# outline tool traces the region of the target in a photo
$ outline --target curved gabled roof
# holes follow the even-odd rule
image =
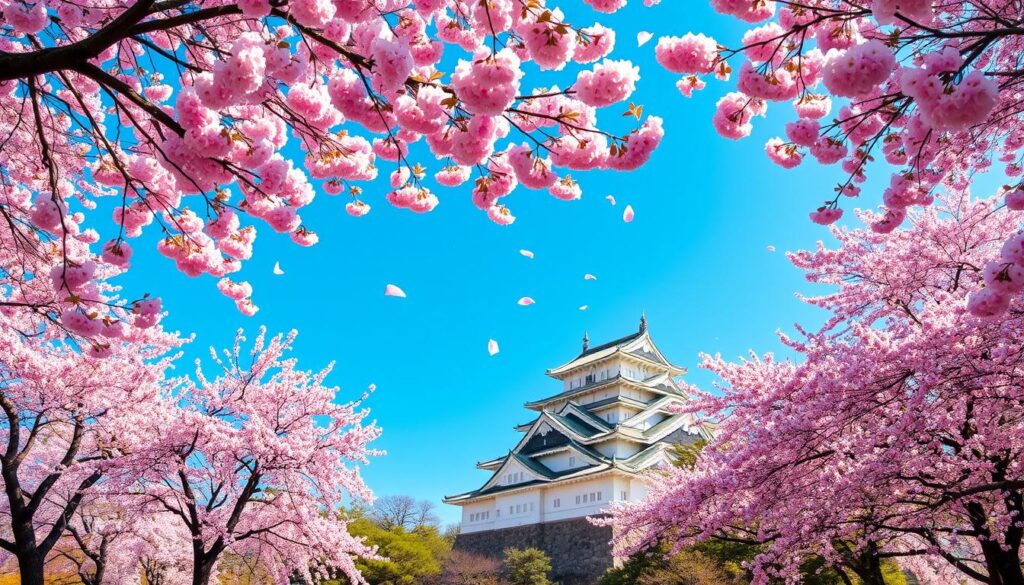
[[[573,371],[585,366],[601,362],[617,354],[624,354],[636,359],[666,368],[673,375],[685,374],[686,370],[669,362],[653,342],[645,325],[642,325],[640,331],[598,346],[584,349],[577,357],[562,365],[548,370],[547,374],[560,380]]]
[[[622,384],[639,388],[664,395],[674,395],[682,397],[686,396],[671,379],[667,372],[649,377],[645,380],[635,380],[624,376],[620,374],[612,377],[575,388],[535,401],[525,403],[524,406],[529,409],[538,410],[551,403],[572,398],[601,388],[609,385]]]

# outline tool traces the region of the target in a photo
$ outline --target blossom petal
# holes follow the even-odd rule
[[[650,41],[653,36],[652,32],[645,31],[641,31],[637,33],[637,46],[641,47],[649,41]]]
[[[612,195],[607,195],[605,198],[612,206],[616,205],[616,200],[614,196]]]
[[[276,275],[282,275],[285,273],[282,268],[281,270],[280,264],[279,262],[275,262],[273,269],[273,274]]]
[[[634,217],[634,211],[631,205],[627,205],[623,213],[623,222],[629,223],[633,221]]]
[[[488,342],[487,348],[489,355],[493,356],[499,352],[499,347],[497,341],[491,338]]]
[[[532,259],[534,258],[534,253],[531,251],[526,249],[522,249],[519,251],[522,256]]]
[[[523,296],[525,297],[521,297],[518,301],[518,304],[522,306],[527,306],[535,304],[535,302],[533,298],[527,296]]]
[[[387,284],[385,290],[385,296],[397,297],[402,298],[406,298],[406,293],[399,287],[393,284]]]

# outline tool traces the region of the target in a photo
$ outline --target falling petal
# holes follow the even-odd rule
[[[649,41],[650,41],[653,36],[653,34],[647,31],[642,31],[637,33],[637,46],[641,47]]]
[[[585,311],[588,309],[588,305],[581,305],[579,308],[580,311]]]
[[[768,252],[775,252],[776,250],[775,246],[773,245],[769,245],[765,247]]]
[[[493,356],[499,352],[499,348],[498,343],[493,339],[489,339],[487,347],[489,355]]]
[[[623,221],[627,223],[632,222],[634,218],[634,211],[631,205],[627,205],[623,213]]]
[[[523,297],[518,300],[518,304],[522,306],[527,306],[531,305],[535,303],[534,299],[530,297]]]
[[[285,273],[284,272],[281,268],[279,262],[275,262],[273,269],[273,274],[276,275],[282,275]]]
[[[374,392],[376,389],[376,384],[372,383],[371,383],[368,388],[369,393],[370,392]]]
[[[398,297],[402,298],[406,298],[406,293],[402,289],[395,285],[391,284],[387,284],[385,290],[385,296]]]
[[[595,275],[588,273],[584,275],[584,279],[594,281],[592,280],[597,280],[597,277]]]
[[[534,258],[534,254],[532,251],[524,249],[520,249],[520,254],[525,257],[532,259]]]
[[[608,195],[604,198],[612,205],[616,205],[616,200],[614,196],[612,195]]]

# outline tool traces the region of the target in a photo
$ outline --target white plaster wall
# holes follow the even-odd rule
[[[594,382],[599,382],[619,375],[623,367],[619,361],[601,364],[597,367],[586,368],[577,372],[563,380],[563,390],[568,390],[580,387],[584,385],[588,375],[592,375]]]
[[[462,512],[462,531],[467,533],[589,516],[599,514],[613,501],[621,501],[624,494],[627,501],[635,501],[646,496],[648,487],[641,480],[618,475],[607,475],[599,478],[556,486],[537,487],[517,493],[497,495],[490,499],[465,505]],[[469,521],[472,513],[489,513],[489,517],[484,520]],[[600,500],[595,499],[597,493],[601,493]],[[555,507],[556,498],[560,505]],[[591,494],[596,495],[592,501]]]
[[[501,475],[498,478],[497,485],[513,485],[521,483],[525,483],[533,480],[537,477],[533,473],[517,462],[512,462],[503,468]],[[520,473],[518,480],[514,479],[509,482],[509,474],[515,474]]]
[[[544,490],[543,498],[544,506],[544,521],[550,521],[589,516],[599,513],[610,503],[614,488],[613,478],[609,476],[597,479],[548,488]],[[599,501],[590,502],[590,494],[599,492],[602,496]],[[560,500],[560,505],[557,509],[554,505],[555,499]],[[583,495],[587,496],[587,501],[583,502]],[[576,500],[577,496],[581,496],[579,504]]]
[[[496,520],[495,509],[495,501],[492,499],[483,501],[470,503],[462,507],[462,515],[461,530],[464,532],[474,532],[493,529]],[[471,520],[477,514],[486,515],[486,518]]]
[[[538,487],[521,493],[498,495],[495,502],[496,511],[494,528],[501,528],[531,524],[541,522],[543,518],[542,505],[542,489]]]
[[[642,479],[630,478],[629,480],[630,488],[629,501],[636,501],[644,499],[649,492],[648,486],[646,484]]]
[[[639,452],[641,446],[635,442],[618,439],[606,441],[591,446],[607,457],[615,457],[622,459],[629,457]]]
[[[569,469],[582,467],[591,461],[589,458],[585,458],[574,450],[568,450],[539,458],[541,463],[553,471],[557,472]]]

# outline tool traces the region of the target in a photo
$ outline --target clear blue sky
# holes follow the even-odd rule
[[[583,200],[563,203],[544,193],[520,189],[506,200],[519,221],[508,227],[496,226],[471,204],[469,188],[437,189],[442,204],[427,216],[391,208],[383,199],[391,163],[383,163],[382,180],[366,186],[364,199],[374,207],[368,217],[352,218],[343,211],[345,200],[321,194],[303,216],[322,242],[305,250],[261,225],[253,258],[235,279],[251,281],[261,312],[245,319],[216,290],[213,278],[191,279],[179,273],[152,246],[155,230],[136,245],[135,269],[120,280],[133,296],[148,291],[161,295],[170,314],[164,326],[198,335],[188,354],[204,355],[209,345],[228,346],[237,328],[300,329],[297,352],[303,366],[316,370],[334,359],[338,364],[329,381],[342,387],[341,397],[356,397],[372,382],[378,387],[369,403],[385,434],[377,446],[389,452],[364,471],[377,494],[407,494],[437,502],[445,522],[457,521],[458,509],[440,504],[441,496],[477,488],[487,477],[474,463],[505,453],[519,438],[512,426],[532,418],[521,404],[559,390],[543,372],[578,354],[584,329],[596,344],[635,330],[642,310],[647,313],[654,339],[669,357],[690,370],[687,379],[707,386],[711,376],[696,369],[699,352],[719,352],[729,357],[778,349],[775,329],[791,329],[793,322],[817,323],[822,316],[795,299],[794,291],[811,291],[801,274],[789,265],[783,251],[811,246],[829,234],[806,219],[815,204],[829,196],[842,171],[808,162],[789,172],[774,166],[763,156],[763,144],[794,117],[789,104],[772,104],[750,138],[736,143],[716,136],[710,124],[715,102],[731,85],[708,79],[708,88],[688,100],[676,93],[673,76],[655,64],[654,49],[658,36],[702,30],[734,45],[745,29],[731,19],[712,13],[706,2],[671,2],[649,9],[633,0],[617,15],[602,15],[574,1],[561,3],[571,23],[582,27],[597,21],[619,32],[614,58],[629,58],[642,69],[635,101],[665,119],[666,138],[648,165],[633,173],[595,172],[573,175],[583,185]],[[615,106],[602,113],[604,122],[620,131],[629,123]],[[405,288],[407,300],[382,296],[387,282]],[[542,75],[537,85],[567,84],[564,74]],[[653,31],[655,38],[638,50],[635,37],[639,30]],[[625,204],[634,206],[637,218],[629,225],[620,220]],[[490,358],[485,348],[490,337],[499,341],[502,352]],[[867,188],[862,205],[878,205],[878,190]],[[528,294],[537,304],[521,308],[515,301]],[[424,156],[418,158],[432,173],[439,164]],[[536,252],[533,261],[518,255],[522,247]],[[284,276],[272,276],[274,261],[280,261]],[[604,198],[610,193],[619,200],[614,208]],[[583,274],[594,273],[599,280],[584,281]]]

